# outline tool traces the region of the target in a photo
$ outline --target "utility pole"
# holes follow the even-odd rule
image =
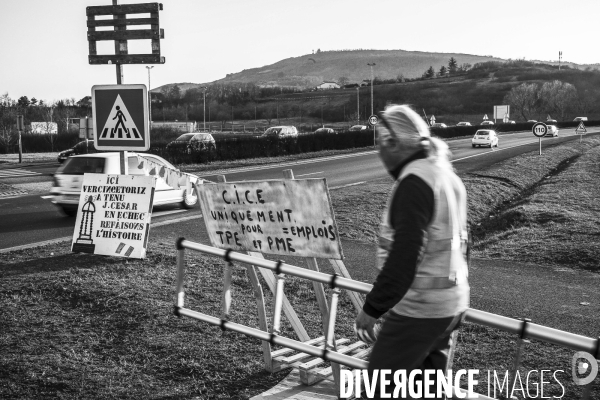
[[[360,124],[360,114],[359,97],[359,91],[360,87],[358,87],[356,88],[357,94],[357,124]]]
[[[371,114],[372,116],[374,112],[373,101],[373,79],[374,81],[373,72],[373,66],[377,65],[374,63],[368,63],[367,65],[371,67]]]
[[[152,120],[152,113],[151,106],[152,108],[151,101],[151,94],[150,87],[151,89],[150,70],[155,67],[153,66],[146,66],[146,67],[148,70],[148,95],[149,121],[151,126]]]
[[[559,51],[559,70],[560,72],[561,63],[562,55],[562,51]]]

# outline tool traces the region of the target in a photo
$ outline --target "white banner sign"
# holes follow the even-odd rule
[[[501,105],[499,106],[494,106],[494,119],[498,119],[507,120],[503,122],[506,122],[510,117],[510,106],[508,105]]]
[[[303,257],[338,259],[343,258],[341,245],[325,179],[265,181],[206,184],[198,186],[199,196],[203,217],[212,245],[219,248]]]
[[[84,174],[72,244],[72,251],[114,256],[137,258],[145,258],[149,230],[156,176],[91,174]]]

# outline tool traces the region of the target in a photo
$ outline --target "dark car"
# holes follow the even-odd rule
[[[68,157],[77,155],[98,153],[94,146],[94,140],[89,139],[80,142],[71,148],[60,152],[57,159],[59,163],[63,163]]]
[[[167,144],[167,149],[179,148],[190,154],[194,152],[206,152],[215,150],[216,146],[214,137],[209,133],[184,133],[175,140]]]

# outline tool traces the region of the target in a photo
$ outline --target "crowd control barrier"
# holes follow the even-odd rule
[[[219,327],[223,330],[230,330],[257,338],[271,345],[278,345],[288,348],[271,353],[274,360],[291,349],[302,352],[297,359],[307,355],[318,357],[313,363],[328,361],[356,370],[366,369],[369,349],[357,350],[363,342],[334,349],[334,335],[339,289],[366,294],[370,292],[373,285],[332,274],[328,274],[287,264],[281,261],[276,262],[229,250],[224,250],[179,238],[176,244],[177,251],[177,274],[175,315],[196,319]],[[325,324],[324,337],[303,342],[280,336],[279,330],[283,299],[284,275],[289,275],[327,285],[333,289],[330,300],[329,315]],[[231,270],[234,261],[274,271],[278,279],[274,292],[272,323],[271,332],[228,321],[231,302]],[[514,377],[519,367],[524,343],[529,339],[533,339],[557,345],[577,351],[583,351],[593,355],[596,359],[600,359],[600,338],[596,339],[559,330],[532,323],[527,319],[515,319],[474,309],[468,309],[465,314],[465,321],[519,335],[510,376]],[[221,318],[201,313],[184,307],[185,249],[196,251],[223,258],[226,264],[225,268]],[[582,400],[589,400],[593,381],[583,389]],[[280,363],[280,367],[298,366],[293,357],[287,357],[289,362]],[[331,368],[319,372],[321,379],[331,376]],[[339,374],[333,373],[333,379],[339,388]],[[478,399],[491,399],[480,394]],[[319,343],[323,343],[323,347],[317,347]]]

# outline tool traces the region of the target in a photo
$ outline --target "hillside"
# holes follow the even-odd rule
[[[374,76],[383,79],[393,79],[402,74],[406,79],[420,77],[431,65],[437,72],[442,65],[447,66],[449,58],[454,57],[459,65],[466,64],[474,64],[487,61],[505,61],[499,58],[455,53],[434,53],[398,50],[354,50],[352,51],[326,51],[285,59],[273,64],[229,74],[224,78],[211,83],[253,83],[263,87],[295,87],[299,89],[305,89],[316,86],[324,81],[338,81],[340,77],[346,77],[349,83],[358,83],[365,79],[370,79],[371,73],[368,63],[375,63],[373,70]],[[151,90],[158,93],[165,87],[178,85],[183,92],[188,89],[201,86],[207,83],[192,84],[188,83],[171,83]]]

